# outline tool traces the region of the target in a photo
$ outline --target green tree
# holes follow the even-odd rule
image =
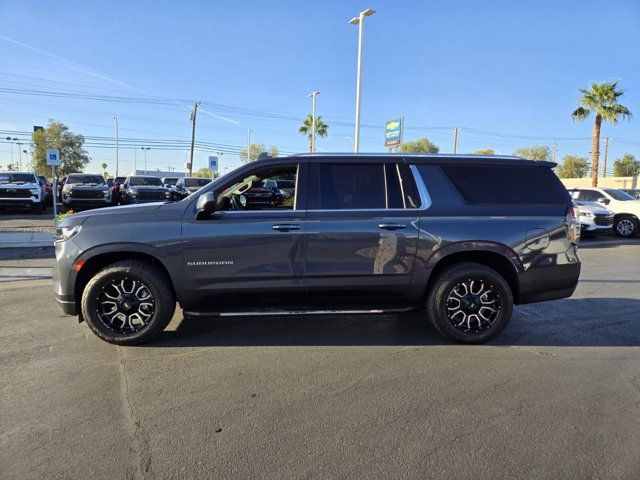
[[[534,146],[528,147],[520,148],[514,151],[513,155],[536,161],[550,161],[552,156],[550,148],[546,146]]]
[[[279,150],[276,145],[272,145],[267,151],[264,144],[260,143],[252,143],[250,146],[250,155],[247,161],[247,149],[242,149],[239,154],[240,160],[244,162],[251,161],[255,161],[261,153],[266,152],[272,157],[277,157],[279,154]]]
[[[624,94],[624,91],[618,88],[617,82],[605,82],[601,83],[591,83],[589,89],[579,89],[582,96],[579,100],[580,105],[572,114],[572,118],[576,121],[582,121],[588,118],[592,112],[595,114],[592,142],[592,186],[597,188],[598,184],[599,150],[601,125],[603,121],[617,124],[620,119],[630,118],[631,114],[628,108],[618,103],[618,98]]]
[[[495,153],[493,149],[481,149],[473,152],[474,154],[481,155],[494,155]]]
[[[68,127],[60,122],[50,119],[47,127],[40,131],[35,131],[32,135],[32,141],[31,145],[33,162],[33,169],[37,174],[44,175],[50,175],[51,171],[51,167],[46,164],[46,149],[55,148],[59,150],[61,163],[57,168],[59,176],[65,176],[70,173],[83,171],[86,166],[90,161],[90,157],[83,147],[84,143],[84,136],[70,132]]]
[[[430,141],[426,138],[421,138],[415,141],[410,141],[403,144],[399,147],[399,151],[403,153],[417,154],[422,153],[439,153],[439,147]]]
[[[211,170],[207,167],[203,167],[193,172],[193,176],[196,177],[207,178],[211,178]],[[214,177],[212,178],[216,178],[219,176],[219,172],[214,172]]]
[[[103,171],[103,176],[106,176],[106,169],[108,165],[106,164],[108,163],[103,163],[102,162],[101,167]]]
[[[559,178],[581,178],[588,175],[590,168],[587,158],[578,156],[568,155],[563,158],[563,162],[556,167],[555,171]]]
[[[311,142],[313,126],[312,127],[313,119],[310,113],[305,119],[302,124],[299,128],[299,134],[307,135],[309,142],[309,149],[311,152],[312,146]],[[321,116],[316,116],[316,122],[315,129],[317,137],[328,137],[328,125],[324,123]]]
[[[634,177],[640,175],[640,161],[636,160],[635,156],[631,154],[626,154],[620,159],[616,159],[613,165],[614,171],[614,176],[627,177]]]

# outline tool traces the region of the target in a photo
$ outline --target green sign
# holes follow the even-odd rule
[[[403,123],[403,117],[398,118],[386,121],[385,126],[385,147],[389,147],[398,146],[402,144]]]

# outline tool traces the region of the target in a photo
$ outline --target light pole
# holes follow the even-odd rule
[[[316,97],[321,92],[315,91],[308,95],[312,98],[312,113],[311,138],[310,151],[312,154],[315,150],[315,145],[316,123]]]
[[[150,147],[145,147],[144,146],[140,147],[144,152],[144,166],[145,174],[149,173],[148,172],[147,169],[147,151],[151,150],[150,149]]]
[[[13,144],[14,142],[18,142],[18,138],[7,136],[6,139],[10,144],[11,158],[11,163],[13,166]],[[21,168],[21,164],[19,169],[20,170]]]
[[[251,162],[250,157],[251,137],[251,128],[248,128],[247,131],[247,163]]]
[[[358,25],[358,45],[357,68],[356,100],[355,117],[354,148],[355,153],[359,153],[360,125],[361,87],[362,61],[363,36],[364,18],[372,15],[376,12],[370,8],[361,12],[358,17],[353,18],[348,22],[353,25]]]
[[[116,177],[118,176],[119,166],[119,137],[118,118],[119,117],[115,116],[113,118],[115,122],[115,137],[116,159]]]
[[[346,136],[341,136],[340,139],[347,140],[351,143],[352,147],[354,147],[354,143],[353,138]]]

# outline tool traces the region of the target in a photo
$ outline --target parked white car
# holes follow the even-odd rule
[[[628,194],[618,189],[608,188],[588,187],[590,188],[581,188],[569,189],[569,193],[574,200],[582,202],[595,202],[606,207],[614,213],[613,232],[620,237],[628,238],[638,234],[640,230],[640,201]]]
[[[574,202],[579,211],[579,220],[581,228],[581,232],[583,235],[600,233],[611,230],[614,222],[614,216],[613,212],[598,203],[592,202],[584,202],[574,200]]]

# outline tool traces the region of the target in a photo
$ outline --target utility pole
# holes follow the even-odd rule
[[[553,151],[552,149],[553,155],[553,162],[556,162],[556,156],[558,148],[557,142],[555,141],[554,140]]]
[[[194,108],[191,113],[190,118],[192,122],[192,133],[191,142],[190,159],[188,172],[190,177],[192,176],[193,162],[194,147],[195,139],[195,132],[196,122],[197,108],[201,105],[201,101],[196,101],[194,104]]]
[[[249,127],[247,130],[247,163],[251,161],[250,158],[251,138],[251,130]]]
[[[453,153],[456,154],[457,152],[457,148],[458,132],[460,129],[456,127],[457,128],[454,128],[453,148]]]
[[[119,168],[119,137],[118,118],[117,116],[113,117],[113,118],[115,122],[115,137],[116,159],[116,177],[118,176]]]
[[[17,142],[19,153],[19,170],[22,171],[22,162],[21,158],[22,152],[22,145],[19,141]]]
[[[372,15],[376,12],[370,8],[361,12],[358,16],[351,19],[349,23],[353,25],[358,25],[358,43],[357,66],[356,102],[355,115],[354,147],[354,152],[359,153],[360,133],[360,122],[361,100],[361,87],[362,65],[363,34],[364,22],[364,17]]]
[[[605,145],[604,160],[603,177],[606,177],[607,171],[606,173],[607,167],[607,160],[610,137],[605,137]]]
[[[312,121],[311,130],[312,128],[311,137],[310,151],[312,154],[315,150],[315,145],[316,123],[316,96],[321,92],[314,91],[309,95],[312,99]]]

